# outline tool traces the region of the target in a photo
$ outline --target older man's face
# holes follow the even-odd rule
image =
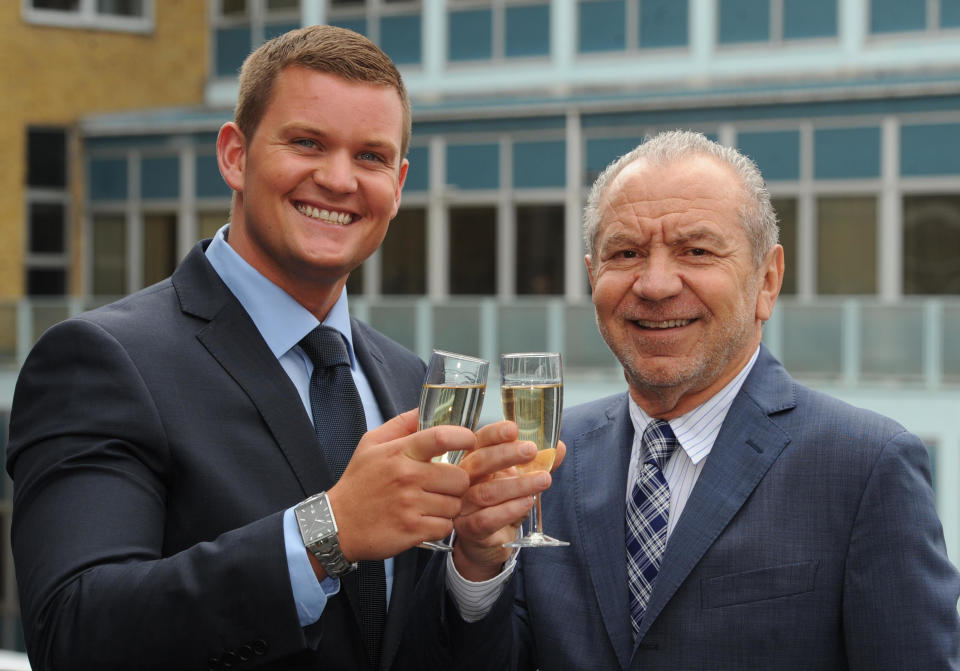
[[[642,160],[625,168],[608,188],[601,203],[601,220],[592,255],[586,258],[600,332],[624,368],[633,397],[648,413],[667,418],[684,414],[715,394],[746,364],[760,342],[762,322],[769,317],[779,289],[782,272],[782,250],[777,246],[757,268],[753,261],[752,248],[739,218],[743,191],[738,177],[730,168],[708,157],[696,156],[659,167]]]

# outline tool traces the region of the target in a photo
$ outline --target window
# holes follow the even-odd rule
[[[903,254],[904,294],[951,295],[960,295],[960,194],[908,196],[903,199]]]
[[[22,15],[25,21],[37,24],[76,28],[114,30],[136,32],[150,32],[153,28],[154,0],[22,0]]]
[[[818,257],[817,280],[817,292],[821,294],[876,294],[877,244],[877,203],[874,197],[852,197],[821,197],[817,203],[817,251]]]
[[[454,207],[449,210],[449,251],[448,260],[450,293],[456,295],[491,295],[497,292],[496,273],[496,228],[497,216],[495,207]]]
[[[422,208],[401,208],[391,223],[387,234],[381,246],[381,263],[382,293],[386,295],[423,295],[426,291],[426,210]]]
[[[780,294],[797,294],[797,255],[798,239],[797,200],[793,198],[771,198],[772,204],[777,215],[779,227],[779,239],[784,251],[784,275]]]
[[[421,64],[423,46],[421,2],[418,0],[334,0],[329,5],[327,20],[329,24],[346,28],[365,35],[374,42],[399,66]]]
[[[215,0],[213,24],[213,72],[220,77],[235,77],[247,55],[267,40],[300,26],[300,0]]]
[[[960,27],[960,0],[870,0],[869,5],[870,16],[869,25],[870,32],[874,34],[886,34],[904,32],[933,31]]]
[[[838,33],[838,13],[837,0],[718,0],[718,43],[723,44],[766,42],[780,42],[786,40],[836,37]]]
[[[686,0],[580,0],[577,5],[578,11],[578,49],[580,53],[687,46],[688,41],[689,5]]]
[[[452,62],[485,61],[525,57],[539,57],[548,56],[550,52],[550,5],[542,0],[535,2],[506,2],[502,0],[495,0],[490,3],[466,3],[448,11],[448,59]]]
[[[564,205],[525,205],[516,207],[516,273],[515,278],[517,295],[562,295],[564,291]]]
[[[92,243],[92,294],[98,296],[118,296],[127,293],[126,233],[125,218],[119,215],[98,215],[93,218]]]
[[[172,274],[177,262],[177,218],[175,214],[161,213],[152,213],[144,215],[143,245],[142,253],[143,273],[142,286],[149,286],[164,279]]]
[[[71,201],[68,189],[68,135],[63,128],[34,127],[27,130],[26,251],[25,276],[26,294],[31,295],[63,295],[67,293],[67,279],[69,263],[68,226]]]

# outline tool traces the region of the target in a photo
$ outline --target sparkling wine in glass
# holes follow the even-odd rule
[[[423,384],[419,407],[419,430],[441,425],[456,425],[475,430],[481,412],[486,386],[488,361],[473,357],[434,349],[431,356]],[[454,450],[433,458],[434,461],[457,465],[463,456],[463,452]],[[453,548],[443,540],[422,542],[418,547],[449,552]]]
[[[521,353],[502,355],[500,360],[501,370],[501,396],[505,418],[516,423],[519,430],[519,439],[533,441],[537,446],[538,452],[531,462],[517,467],[521,472],[548,471],[553,467],[560,430],[563,399],[562,365],[560,353]],[[555,539],[543,533],[540,494],[538,493],[530,513],[527,533],[518,539],[504,545],[508,547],[529,547],[568,546],[568,542]]]

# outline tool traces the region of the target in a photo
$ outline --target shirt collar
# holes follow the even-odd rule
[[[320,323],[314,315],[248,263],[228,243],[226,238],[229,223],[219,230],[207,248],[206,255],[212,266],[249,315],[270,349],[278,359],[285,354]],[[336,329],[344,336],[351,359],[351,367],[357,367],[353,347],[347,293],[345,286],[338,299],[322,323]]]
[[[726,415],[740,390],[746,377],[756,362],[759,352],[759,345],[751,358],[741,370],[727,385],[711,398],[687,413],[668,421],[680,445],[693,463],[697,464],[708,456],[711,451]],[[642,435],[646,427],[653,418],[643,411],[628,393],[630,414],[637,440]]]

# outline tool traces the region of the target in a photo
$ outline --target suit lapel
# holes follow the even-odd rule
[[[668,543],[657,579],[637,639],[639,643],[679,587],[742,506],[789,441],[789,437],[769,418],[769,413],[793,406],[792,386],[786,373],[767,351],[761,346],[761,354],[730,409],[694,488]]]
[[[629,615],[625,553],[625,511],[626,479],[634,433],[629,416],[627,398],[624,393],[607,410],[605,423],[575,437],[567,452],[573,457],[579,542],[582,549],[606,629],[622,667],[626,668],[633,648],[633,641]]]

